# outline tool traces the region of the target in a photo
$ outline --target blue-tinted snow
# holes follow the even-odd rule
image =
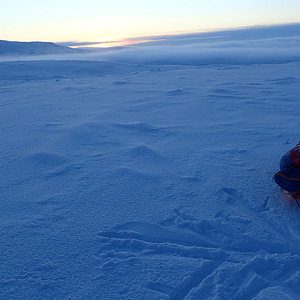
[[[300,211],[295,202],[284,194],[271,180],[278,168],[280,157],[299,141],[300,81],[300,63],[237,65],[225,64],[200,66],[142,65],[138,66],[106,62],[65,61],[1,62],[0,67],[0,204],[0,299],[10,300],[25,299],[186,299],[298,299],[300,274]]]

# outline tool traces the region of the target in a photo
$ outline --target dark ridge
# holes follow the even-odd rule
[[[51,42],[22,42],[10,41],[0,40],[0,55],[5,56],[11,55],[12,56],[24,55],[28,56],[32,55],[36,55],[59,54],[68,54],[77,53],[81,50],[74,49],[64,46],[57,45]]]

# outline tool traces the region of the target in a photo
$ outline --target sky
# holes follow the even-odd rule
[[[0,40],[21,41],[49,41],[54,42],[83,41],[97,41],[102,42],[117,41],[126,38],[153,35],[178,34],[192,32],[198,32],[248,26],[277,24],[294,23],[300,23],[300,0],[230,0],[226,1],[222,0],[150,0],[79,0],[43,0],[11,0],[1,2],[0,21]]]

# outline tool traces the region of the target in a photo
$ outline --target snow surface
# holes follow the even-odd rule
[[[300,81],[299,62],[282,64],[224,65],[189,66],[183,65],[130,65],[106,62],[66,61],[21,62],[0,63],[0,192],[1,209],[0,214],[0,299],[106,299],[188,300],[211,299],[300,299],[300,209],[272,181],[282,155],[299,141]]]

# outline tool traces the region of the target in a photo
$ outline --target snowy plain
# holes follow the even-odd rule
[[[272,176],[278,169],[281,156],[299,142],[300,120],[300,62],[295,50],[299,45],[295,42],[283,51],[290,54],[288,62],[275,48],[271,61],[265,51],[254,50],[251,63],[248,56],[225,57],[205,64],[186,62],[182,52],[167,62],[165,53],[155,63],[146,59],[133,62],[127,57],[137,58],[129,52],[115,52],[107,61],[67,60],[12,61],[0,63],[0,201],[0,299],[105,299],[187,300],[222,299],[300,299],[300,211],[295,202],[282,192],[272,181]]]

